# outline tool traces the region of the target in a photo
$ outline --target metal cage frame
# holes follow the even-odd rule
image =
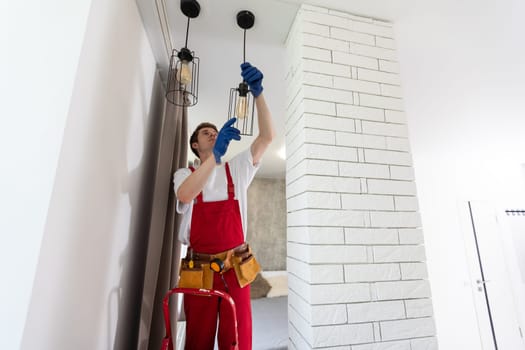
[[[247,109],[248,113],[245,118],[239,118],[236,114],[236,108],[240,94],[240,88],[230,88],[229,106],[228,115],[228,120],[233,118],[237,118],[237,122],[233,125],[240,130],[240,134],[246,136],[253,136],[253,125],[255,113],[255,103],[253,95],[249,90],[246,95]]]
[[[166,99],[171,103],[180,106],[189,107],[195,105],[198,101],[199,70],[200,62],[199,58],[195,56],[193,51],[191,51],[192,59],[188,64],[190,64],[192,77],[190,84],[182,84],[177,78],[177,72],[180,71],[182,62],[180,58],[180,50],[173,49],[169,67],[167,84]],[[182,94],[182,98],[177,98],[181,92]]]

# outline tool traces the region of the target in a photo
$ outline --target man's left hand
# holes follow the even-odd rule
[[[248,62],[241,63],[241,75],[248,85],[254,97],[258,97],[263,90],[262,84],[263,76],[262,72],[260,70],[253,66]]]

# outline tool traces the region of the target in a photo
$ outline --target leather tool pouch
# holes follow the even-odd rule
[[[184,258],[181,261],[181,266],[179,275],[179,279],[178,288],[183,288],[212,289],[213,285],[213,272],[210,268],[210,264],[197,261],[193,261],[193,267],[190,267],[190,259]]]
[[[248,285],[254,281],[257,275],[261,269],[259,264],[252,253],[251,249],[247,243],[240,248],[234,250],[233,257],[233,265],[240,287],[244,287]]]

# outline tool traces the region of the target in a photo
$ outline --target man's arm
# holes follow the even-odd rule
[[[207,158],[191,175],[187,177],[185,181],[180,185],[177,191],[176,195],[179,201],[186,204],[192,202],[195,197],[202,191],[206,184],[208,179],[216,165],[216,162],[213,156]]]
[[[251,146],[251,152],[253,160],[253,166],[260,162],[262,156],[273,139],[275,133],[272,121],[272,117],[262,93],[263,89],[262,85],[263,75],[261,71],[247,62],[241,63],[241,75],[243,79],[248,85],[254,97],[257,110],[258,118],[259,133]]]
[[[253,165],[259,163],[264,153],[272,141],[275,135],[275,131],[273,126],[272,117],[262,92],[255,100],[257,110],[259,133],[254,141],[251,146],[251,152],[253,160]]]

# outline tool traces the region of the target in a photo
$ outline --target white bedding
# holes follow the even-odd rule
[[[287,349],[288,339],[288,317],[287,313],[288,307],[287,302],[288,288],[286,271],[262,271],[261,274],[263,278],[267,280],[271,287],[266,297],[252,300],[253,338],[253,350],[268,350]]]
[[[288,335],[287,296],[279,296],[279,297],[252,299],[253,338],[253,350],[268,350],[287,349],[288,339]]]

